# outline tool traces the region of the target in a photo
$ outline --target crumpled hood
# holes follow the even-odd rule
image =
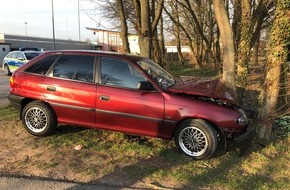
[[[236,104],[236,102],[233,97],[223,84],[222,84],[220,80],[216,78],[205,78],[185,77],[181,77],[177,82],[177,83],[167,89],[168,91],[176,93],[180,93],[192,95],[203,96],[207,97],[220,99],[225,100],[231,103]]]

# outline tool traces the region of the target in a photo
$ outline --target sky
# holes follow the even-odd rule
[[[0,21],[0,33],[27,36],[38,37],[53,38],[52,3],[53,1],[55,37],[57,39],[64,39],[79,40],[78,8],[78,0],[7,0],[1,2]],[[96,18],[91,14],[93,10],[97,5],[87,0],[79,0],[80,8],[80,37],[81,41],[87,41],[85,40],[94,38],[92,31],[88,31],[85,27],[95,28],[97,27]],[[89,17],[87,13],[89,13]]]

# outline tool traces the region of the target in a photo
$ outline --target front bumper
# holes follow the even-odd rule
[[[246,132],[238,136],[233,139],[234,144],[240,149],[240,154],[244,154],[251,146],[255,133],[255,129],[251,127],[249,127]]]

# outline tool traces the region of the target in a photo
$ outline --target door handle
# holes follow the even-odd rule
[[[55,92],[56,90],[56,88],[52,86],[47,86],[47,90],[50,91]]]
[[[99,98],[100,100],[105,101],[109,101],[110,99],[110,97],[105,95],[100,95]]]

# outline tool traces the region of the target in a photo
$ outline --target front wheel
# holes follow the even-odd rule
[[[24,126],[25,129],[31,134],[37,136],[46,136],[50,134],[57,126],[57,120],[54,111],[49,106],[44,103],[40,101],[35,101],[26,105],[22,111],[21,115],[22,117],[22,122]]]
[[[216,131],[214,129],[209,123],[203,120],[197,119],[193,119],[195,120],[186,120],[180,123],[174,134],[174,138],[177,149],[186,155],[196,160],[206,159],[212,156],[215,152],[217,148],[217,143],[218,143]]]
[[[6,63],[4,66],[4,71],[6,75],[10,76],[12,74],[10,70],[8,65]]]

